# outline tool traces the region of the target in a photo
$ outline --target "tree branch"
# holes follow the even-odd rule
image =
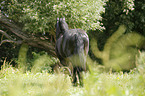
[[[10,40],[2,40],[0,44],[0,46],[4,43],[9,42],[9,43],[22,44],[22,41],[18,41]]]
[[[126,26],[124,25],[120,25],[116,32],[114,32],[114,33],[107,41],[104,46],[104,50],[108,55],[110,50],[112,46],[112,45],[116,40],[117,42],[117,40],[121,35],[122,37],[122,35],[126,30]]]
[[[0,33],[1,33],[7,37],[8,39],[12,39],[10,40],[2,40],[0,45],[1,45],[6,42],[15,43],[17,44],[26,43],[30,46],[31,46],[42,49],[46,51],[51,55],[55,57],[56,57],[55,48],[55,47],[54,43],[50,43],[49,41],[44,38],[44,40],[40,39],[41,38],[36,36],[36,35],[33,34],[29,35],[25,33],[27,32],[24,32],[20,29],[23,29],[19,27],[13,22],[11,21],[13,20],[9,20],[6,16],[0,14],[1,15],[0,20],[0,25],[3,26],[9,30],[18,37],[22,39],[18,41],[13,40],[7,33],[1,30]]]
[[[126,31],[126,26],[124,25],[120,25],[116,32],[108,39],[104,46],[103,55],[103,62],[106,66],[107,65],[110,57],[109,58],[110,54],[110,50],[112,46],[113,43],[118,40],[119,37],[123,35],[122,34]]]
[[[5,32],[1,30],[0,29],[0,33],[1,33],[5,36],[7,37],[5,38],[12,39],[10,40],[14,39]]]
[[[55,46],[54,44],[47,42],[49,41],[37,39],[33,40],[34,39],[25,41],[28,45],[42,49],[46,51],[50,54],[54,56],[55,58],[56,56],[55,49],[54,45]]]
[[[16,26],[13,22],[3,15],[1,15],[0,22],[0,24],[10,30],[12,30],[10,31],[19,37],[23,39],[25,39],[29,38],[29,36],[23,33],[20,27]]]

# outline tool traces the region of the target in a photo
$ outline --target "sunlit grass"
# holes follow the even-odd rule
[[[54,74],[42,73],[38,73],[34,74],[31,72],[22,73],[17,70],[17,71],[10,67],[6,69],[4,75],[3,73],[3,77],[0,80],[0,95],[17,96],[38,96],[36,95],[43,96],[58,96],[69,95],[69,92],[66,90],[70,89],[71,85],[70,79],[69,76],[62,74]]]
[[[24,73],[19,70],[20,69],[14,68],[12,67],[9,62],[5,62],[0,71],[0,96],[145,96],[145,76],[144,71],[140,68],[143,68],[141,66],[142,62],[144,62],[144,53],[142,53],[139,58],[137,62],[140,66],[135,69],[132,70],[128,73],[119,72],[115,73],[109,72],[100,72],[98,67],[93,66],[90,71],[91,72],[84,73],[84,87],[76,87],[72,86],[71,80],[69,76],[61,73],[59,74],[54,74],[49,73],[45,72],[47,71],[34,73],[29,71]]]

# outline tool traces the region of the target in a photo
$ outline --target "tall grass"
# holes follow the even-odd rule
[[[0,71],[0,96],[145,96],[145,76],[143,68],[144,68],[145,53],[143,51],[138,58],[137,65],[138,65],[136,69],[134,69],[128,73],[119,72],[115,73],[109,72],[108,73],[99,71],[99,67],[95,66],[91,67],[90,72],[86,73],[84,73],[84,87],[73,87],[71,81],[70,77],[68,75],[60,73],[61,74],[54,74],[48,73],[45,71],[40,72],[36,72],[36,73],[28,71],[25,73],[22,72],[18,69],[11,66],[10,63],[5,61]]]
[[[3,70],[1,70],[1,74],[2,72],[3,74],[0,79],[0,96],[5,96],[3,95],[10,96],[62,96],[66,95],[65,96],[69,95],[69,92],[66,90],[70,89],[71,85],[71,83],[70,79],[68,75],[60,74],[49,74],[45,72],[46,73],[39,73],[33,74],[35,73],[29,72],[23,73],[16,69],[15,69],[11,66]]]

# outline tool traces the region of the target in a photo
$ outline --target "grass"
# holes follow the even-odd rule
[[[0,96],[145,96],[145,76],[144,71],[141,66],[145,65],[143,60],[145,55],[141,54],[140,58],[143,58],[143,59],[139,59],[138,63],[139,67],[138,67],[129,72],[131,73],[125,73],[121,72],[113,73],[111,71],[107,73],[105,72],[99,72],[97,67],[92,68],[90,73],[84,73],[84,87],[73,87],[69,76],[64,74],[53,74],[49,73],[45,72],[47,71],[34,73],[30,72],[23,73],[18,69],[13,67],[7,62],[5,62],[0,71]],[[140,64],[143,63],[142,65]]]

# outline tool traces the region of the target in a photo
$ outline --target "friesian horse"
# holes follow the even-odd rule
[[[65,21],[65,18],[57,18],[56,31],[56,52],[58,59],[59,57],[60,62],[63,66],[67,66],[71,63],[73,67],[71,71],[73,72],[71,73],[74,85],[78,84],[77,83],[78,80],[80,84],[82,86],[83,86],[83,82],[81,74],[82,71],[86,71],[86,59],[89,49],[89,40],[88,36],[84,30],[80,29],[70,29],[69,30],[68,25]]]

